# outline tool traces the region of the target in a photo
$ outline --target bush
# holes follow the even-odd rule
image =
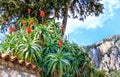
[[[92,77],[108,77],[108,76],[105,70],[100,70],[96,69]]]
[[[31,62],[36,64],[40,67],[44,68],[44,71],[41,77],[56,77],[56,75],[60,77],[90,77],[93,73],[93,77],[95,73],[95,77],[105,77],[105,72],[95,71],[95,69],[91,62],[91,60],[89,56],[87,51],[82,50],[77,44],[73,43],[71,43],[67,40],[62,38],[61,33],[63,28],[64,28],[62,24],[62,28],[53,20],[49,21],[45,21],[47,22],[43,24],[39,24],[37,20],[34,18],[27,18],[29,19],[24,19],[20,20],[22,25],[21,24],[21,29],[17,31],[14,31],[14,28],[12,27],[9,28],[10,32],[9,30],[10,34],[5,36],[7,37],[6,38],[1,45],[0,44],[3,53],[8,53],[11,55],[16,56],[20,59]]]
[[[115,70],[111,72],[110,71],[109,77],[120,77],[120,70]]]

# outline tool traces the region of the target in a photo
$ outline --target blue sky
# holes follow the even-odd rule
[[[67,29],[65,34],[69,36],[68,38],[72,43],[72,41],[80,45],[90,45],[99,41],[102,40],[102,39],[112,35],[120,34],[120,22],[119,24],[120,20],[120,0],[102,0],[102,2],[104,5],[104,14],[102,14],[98,17],[93,17],[95,16],[91,17],[92,16],[87,17],[87,19],[83,22],[76,19],[69,19],[68,18]]]

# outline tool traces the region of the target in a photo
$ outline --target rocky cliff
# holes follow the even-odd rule
[[[108,72],[112,71],[113,70],[119,70],[120,68],[120,34],[117,35],[113,36],[111,36],[109,37],[104,39],[101,41],[89,46],[86,46],[86,48],[89,52],[93,62],[95,63],[96,67],[96,68],[103,69],[104,69]]]

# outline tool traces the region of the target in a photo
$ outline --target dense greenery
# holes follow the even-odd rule
[[[61,24],[61,26],[53,20],[48,21],[47,20],[45,24],[39,24],[36,18],[30,18],[26,19],[23,19],[19,21],[22,23],[21,29],[16,31],[14,31],[14,27],[11,27],[11,25],[8,29],[10,34],[6,35],[6,38],[1,45],[0,44],[3,53],[8,53],[11,55],[16,56],[20,59],[31,62],[36,64],[40,67],[44,68],[44,72],[42,73],[42,77],[57,77],[55,76],[64,77],[89,77],[94,75],[95,69],[90,60],[90,58],[87,52],[81,48],[76,44],[75,43],[71,43],[65,39],[63,39],[61,35],[61,31],[63,28]]]
[[[103,6],[100,2],[100,0],[0,0],[0,19],[1,29],[5,28],[6,26],[13,25],[13,23],[16,28],[14,29],[19,29],[19,26],[17,25],[20,25],[18,21],[19,20],[22,18],[28,18],[29,16],[37,18],[37,20],[38,20],[40,24],[42,20],[42,19],[43,18],[39,16],[40,11],[45,11],[46,16],[43,20],[47,20],[51,18],[63,18],[63,22],[62,22],[65,27],[63,31],[64,32],[66,27],[67,19],[67,17],[78,18],[79,20],[83,20],[86,19],[87,16],[92,15],[98,16],[103,10]],[[31,12],[29,13],[28,13],[27,9],[28,11],[29,8]],[[69,11],[70,13],[67,12]],[[71,15],[72,13],[72,17]]]
[[[114,70],[109,73],[109,77],[120,77],[120,70]]]
[[[92,77],[109,77],[107,74],[105,70],[100,70],[96,69],[94,75],[93,73]]]
[[[87,51],[76,44],[74,43],[70,43],[67,39],[62,37],[64,33],[66,26],[68,14],[68,11],[71,12],[73,18],[77,18],[77,16],[80,20],[84,20],[87,16],[92,15],[98,16],[102,12],[103,6],[99,1],[100,0],[0,0],[0,15],[1,19],[0,20],[1,28],[8,30],[8,34],[5,35],[6,39],[0,44],[0,48],[3,54],[4,53],[8,53],[11,55],[23,60],[34,63],[40,67],[44,68],[44,70],[41,74],[41,77],[106,77],[106,73],[103,71],[96,70],[93,65]],[[55,21],[56,16],[59,20],[59,18],[63,18],[63,23],[61,26],[60,24],[55,22]],[[54,17],[49,17],[52,15]]]

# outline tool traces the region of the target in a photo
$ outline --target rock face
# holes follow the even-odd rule
[[[111,36],[102,40],[102,41],[96,43],[92,45],[86,47],[86,48],[89,52],[93,62],[95,63],[96,67],[96,68],[103,69],[104,69],[108,72],[112,71],[113,70],[119,70],[120,68],[120,35],[114,35],[116,36]]]

